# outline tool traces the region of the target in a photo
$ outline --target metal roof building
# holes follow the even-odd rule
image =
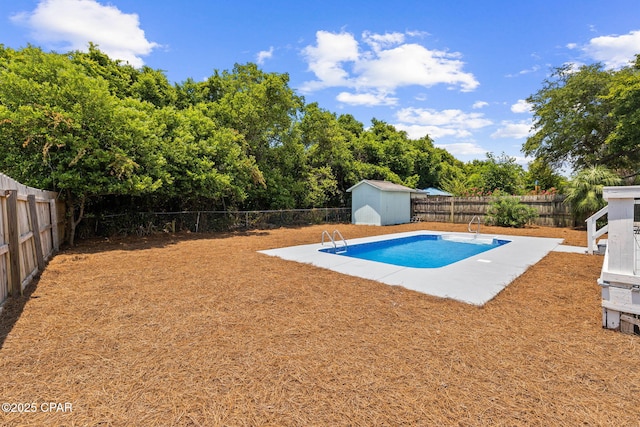
[[[446,191],[438,189],[438,188],[431,187],[421,190],[429,196],[453,196],[452,194]]]

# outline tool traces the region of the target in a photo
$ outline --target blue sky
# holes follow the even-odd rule
[[[231,70],[236,63],[256,62],[266,72],[289,73],[291,87],[308,102],[318,102],[321,107],[338,114],[349,113],[368,127],[373,117],[407,131],[413,139],[429,134],[437,146],[443,147],[460,160],[485,159],[485,152],[506,153],[525,166],[527,162],[520,150],[530,128],[532,116],[524,100],[541,88],[551,69],[566,64],[590,64],[598,61],[615,70],[640,53],[640,3],[636,0],[429,1],[325,0],[320,1],[282,0],[260,1],[164,0],[13,0],[0,2],[0,44],[17,49],[31,44],[60,52],[85,48],[91,40],[112,57],[163,70],[172,82],[204,79],[217,70]]]

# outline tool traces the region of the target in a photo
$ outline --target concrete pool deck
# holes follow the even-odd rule
[[[258,251],[264,254],[288,260],[309,264],[344,274],[377,281],[385,284],[403,287],[437,297],[448,298],[475,305],[482,306],[493,298],[516,278],[562,243],[563,239],[480,234],[481,238],[494,238],[511,241],[509,243],[449,265],[438,268],[418,268],[404,267],[321,252],[320,249],[331,247],[331,241],[323,246],[319,243]],[[398,233],[355,239],[347,239],[348,245],[352,245],[423,234],[438,235],[455,235],[473,239],[474,233],[447,232],[423,230],[412,232]],[[579,252],[581,248],[577,248],[574,252]]]

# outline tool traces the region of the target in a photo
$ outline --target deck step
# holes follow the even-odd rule
[[[603,255],[605,254],[607,245],[608,243],[608,239],[600,239],[597,243],[598,250],[597,253]]]

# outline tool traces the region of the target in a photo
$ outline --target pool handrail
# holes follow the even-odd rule
[[[348,246],[347,242],[339,231],[340,230],[334,229],[332,236],[332,239],[334,243],[334,248],[335,246],[337,250],[336,238],[335,240],[336,233],[339,236],[343,243],[343,249],[346,251],[348,247]]]
[[[334,248],[337,252],[336,234],[342,240],[343,244],[343,250],[346,251],[348,247],[347,241],[337,229],[334,229],[333,233],[331,235],[327,230],[323,230],[321,237],[321,245],[324,246],[325,240],[325,235],[326,235],[333,245]]]
[[[324,241],[325,235],[326,235],[330,241],[331,241],[335,248],[335,243],[333,238],[331,236],[327,230],[323,230],[321,238],[321,245],[324,246],[325,240]]]
[[[474,215],[468,225],[468,232],[473,232],[471,228],[471,226],[474,222],[474,220],[478,220],[475,222],[477,223],[477,227],[475,231],[476,235],[476,238],[479,233],[481,225],[481,220],[479,216],[478,215]]]

